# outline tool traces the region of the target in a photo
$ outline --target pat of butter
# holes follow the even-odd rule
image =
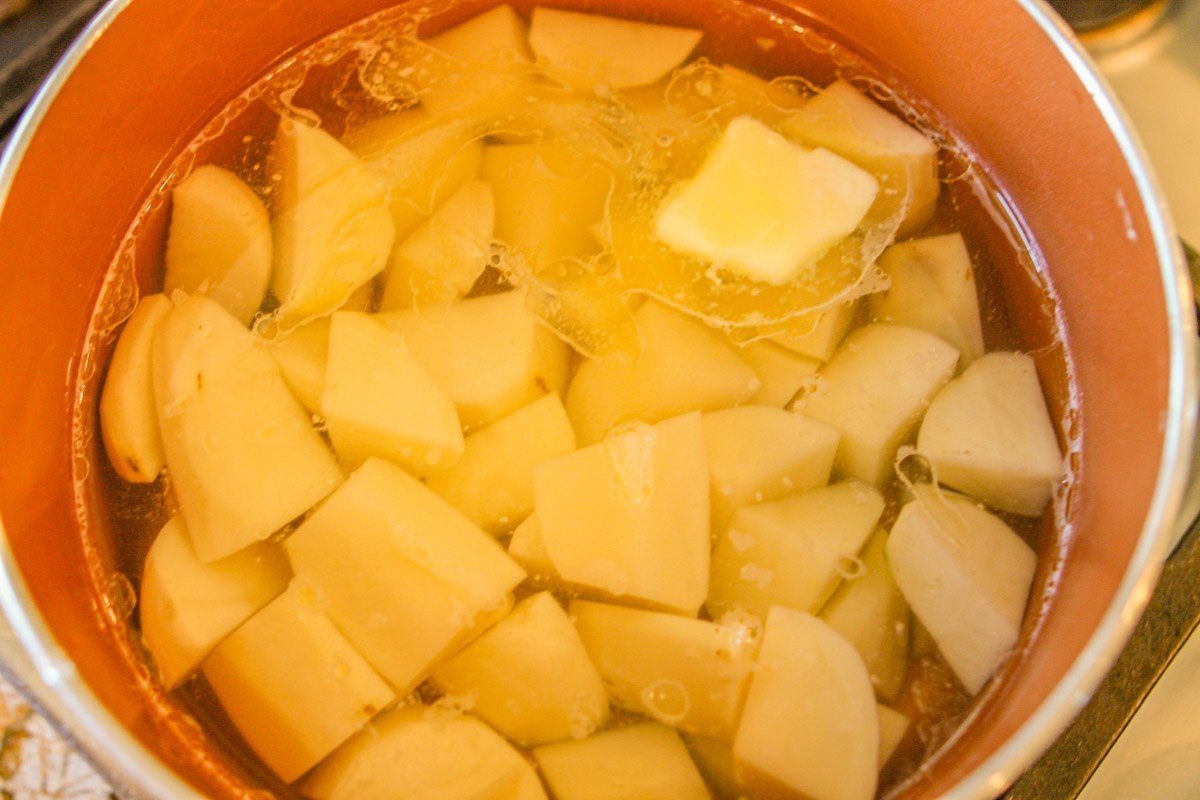
[[[778,285],[789,281],[857,227],[874,200],[880,186],[873,175],[825,149],[805,150],[754,118],[742,116],[732,120],[694,179],[681,185],[660,208],[655,220],[655,234],[672,249],[702,258],[753,279]]]

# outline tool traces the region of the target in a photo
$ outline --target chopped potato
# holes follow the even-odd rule
[[[172,212],[165,256],[164,294],[169,295],[175,290],[207,295],[219,303],[244,324],[248,324],[263,303],[271,276],[272,260],[272,235],[268,212],[262,201],[248,185],[232,172],[212,165],[205,165],[197,168],[174,188],[172,195]]]
[[[983,500],[996,509],[1028,516],[1041,515],[1063,473],[1063,458],[1041,388],[1033,358],[1022,353],[996,352],[980,357],[933,398],[918,436],[918,450],[932,464],[938,481]]]
[[[1002,521],[963,497],[931,487],[918,487],[911,502],[905,505],[895,523],[887,545],[887,553],[897,585],[951,667],[970,693],[977,693],[1017,644],[1036,565],[1036,553]]]
[[[734,118],[698,174],[669,197],[655,218],[655,232],[662,241],[678,251],[694,255],[755,280],[779,286],[790,281],[858,227],[875,198],[879,184],[871,174],[825,149],[805,150],[750,116]]]
[[[652,426],[646,425],[609,437],[600,443],[540,464],[535,473],[535,507],[544,546],[555,571],[562,579],[586,591],[694,616],[707,595],[709,564],[709,482],[700,415],[693,412]]]
[[[511,602],[510,591],[524,578],[524,572],[485,534],[421,483],[390,463],[372,458],[360,468],[286,540],[284,546],[295,573],[308,581],[323,603],[326,612],[351,643],[401,695],[413,689],[444,656],[458,649],[506,614]]]
[[[550,558],[541,535],[540,527],[535,514],[530,514],[514,531],[507,548],[507,553],[533,577],[556,579],[559,577]]]
[[[953,376],[959,353],[936,336],[915,329],[878,322],[855,331],[819,374],[815,388],[796,403],[797,410],[837,428],[842,434],[835,466],[839,474],[880,486],[891,474],[896,453],[900,445],[916,428],[934,395]]]
[[[344,478],[333,456],[312,426],[310,417],[288,390],[273,359],[255,346],[249,330],[214,301],[199,295],[182,300],[160,323],[153,347],[154,391],[167,465],[173,490],[200,561],[209,562],[231,554],[278,531],[333,491]]]
[[[661,79],[684,61],[701,40],[701,31],[543,7],[533,9],[528,42],[538,58],[578,76],[580,81],[595,80],[615,88],[645,86]]]
[[[321,317],[285,332],[277,332],[270,338],[257,331],[255,342],[274,358],[286,383],[303,405],[312,413],[320,413],[320,398],[324,389],[329,342],[330,317]]]
[[[703,414],[705,442],[711,479],[712,517],[714,530],[722,530],[735,510],[745,506],[772,500],[824,485],[828,482],[840,436],[834,428],[800,414],[762,406],[745,406]]]
[[[451,399],[413,354],[402,337],[368,315],[357,312],[339,312],[333,315],[329,338],[329,355],[320,407],[336,452],[349,467],[355,468],[371,457],[385,458],[405,467],[419,478],[453,467],[464,454],[464,441],[458,417]]]
[[[304,778],[299,787],[304,795],[315,800],[546,800],[546,795],[530,764],[505,740],[476,718],[436,706],[404,705],[380,716]]]
[[[532,60],[526,36],[526,24],[510,5],[502,4],[472,17],[461,23],[426,40],[429,46],[460,61],[502,61],[506,60],[525,61]]]
[[[552,595],[544,591],[517,603],[510,615],[434,670],[431,681],[449,696],[465,698],[472,711],[521,746],[534,746],[589,735],[608,719],[608,699],[600,677],[566,613]]]
[[[879,767],[883,768],[895,753],[906,736],[912,724],[912,720],[906,715],[887,706],[877,705],[879,716],[880,736]]]
[[[752,630],[741,623],[722,624],[607,604],[575,600],[569,609],[581,639],[616,705],[691,732],[731,740],[758,645]]]
[[[534,754],[543,776],[556,800],[709,800],[710,796],[701,777],[677,733],[670,728],[657,723],[648,722],[606,731],[579,741],[557,743],[536,748]]]
[[[166,466],[154,392],[152,361],[153,343],[159,324],[171,312],[172,304],[163,294],[156,294],[142,299],[125,325],[112,356],[100,401],[100,425],[106,453],[113,468],[123,479],[135,483],[153,483]]]
[[[408,348],[431,373],[457,406],[461,421],[469,430],[483,427],[505,416],[549,392],[559,391],[566,382],[568,355],[566,346],[527,310],[522,291],[507,292],[454,302],[442,313],[428,318],[415,308],[383,314],[379,318],[401,335]]]
[[[790,609],[773,607],[767,617],[757,669],[753,677],[733,747],[735,762],[751,796],[810,798],[814,800],[870,800],[875,797],[880,743],[879,715],[868,675],[857,653],[846,641],[814,616]]]
[[[761,386],[750,402],[761,405],[783,408],[789,406],[797,394],[812,381],[820,365],[818,361],[791,351],[767,339],[738,347],[738,354],[758,375]]]
[[[859,305],[857,301],[838,305],[827,311],[807,315],[805,319],[812,321],[809,326],[801,328],[802,332],[782,332],[771,334],[769,339],[798,354],[824,362],[829,360],[842,342],[851,326]]]
[[[347,641],[321,609],[312,591],[301,582],[296,582],[221,643],[204,662],[203,671],[216,696],[238,730],[262,760],[286,782],[294,781],[334,750],[376,714],[395,700],[396,696]]]
[[[962,236],[956,233],[907,241],[888,248],[879,259],[879,267],[889,276],[891,283],[887,290],[869,298],[873,321],[893,322],[933,333],[958,349],[965,364],[977,358],[984,352],[984,346],[976,284],[972,263]]]
[[[463,456],[453,467],[430,476],[426,483],[477,525],[492,533],[506,532],[532,513],[534,506],[534,471],[540,463],[575,451],[575,435],[558,394],[548,394],[466,438]]]
[[[850,573],[856,577],[847,579],[821,611],[821,618],[855,647],[866,665],[877,695],[883,701],[893,701],[899,692],[906,673],[909,651],[910,611],[893,578],[886,554],[887,533],[881,529],[875,532],[859,556],[860,565]]]
[[[579,366],[566,395],[565,404],[582,445],[597,443],[610,429],[631,422],[655,422],[693,410],[714,410],[748,402],[762,386],[755,372],[722,337],[699,321],[651,300],[641,306],[635,314],[641,345],[640,355],[634,360],[617,357],[584,360]]]
[[[192,673],[213,648],[257,611],[285,590],[290,577],[287,561],[276,544],[265,542],[255,544],[227,557],[205,564],[196,557],[184,520],[176,515],[161,529],[147,554],[141,582],[140,619],[143,640],[154,659],[164,685],[171,689]]]
[[[883,497],[871,487],[855,480],[814,489],[796,496],[742,508],[733,515],[726,530],[718,538],[712,557],[712,576],[706,608],[715,619],[735,610],[763,617],[771,606],[779,605],[812,613],[819,611],[852,568],[852,563],[874,530],[884,509]]]

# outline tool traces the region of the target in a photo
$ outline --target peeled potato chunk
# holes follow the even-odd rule
[[[575,450],[575,435],[558,394],[549,394],[466,437],[463,455],[456,465],[427,479],[428,485],[477,525],[492,533],[503,533],[531,514],[534,507],[534,471],[539,464]]]
[[[820,365],[818,361],[791,351],[770,341],[763,340],[742,346],[738,349],[738,355],[759,375],[760,389],[750,400],[755,404],[783,408],[789,405],[799,391],[812,380]]]
[[[433,671],[432,682],[448,695],[465,698],[474,712],[507,737],[526,747],[589,735],[608,719],[608,698],[600,678],[567,614],[549,592],[542,592],[519,602],[507,617]]]
[[[317,800],[546,800],[545,792],[531,766],[508,742],[477,719],[435,706],[413,705],[399,707],[380,716],[321,764],[299,784],[303,795]]]
[[[880,735],[879,768],[883,768],[894,754],[907,734],[912,722],[910,718],[902,713],[884,705],[877,705],[879,719]]]
[[[965,364],[983,355],[984,346],[975,278],[969,254],[961,234],[954,233],[903,242],[886,249],[877,264],[891,279],[890,289],[869,298],[873,321],[892,322],[923,330],[938,336],[960,351]]]
[[[576,161],[564,144],[546,141],[537,143],[493,145],[484,150],[481,174],[495,190],[495,236],[499,241],[516,249],[536,265],[543,265],[565,257],[583,256],[599,250],[591,226],[601,221],[611,186],[611,176],[598,168],[575,164],[568,169],[560,163]]]
[[[542,537],[540,527],[535,514],[530,514],[514,531],[507,548],[508,555],[532,576],[540,578],[558,579],[558,575],[550,559]]]
[[[709,786],[722,798],[741,798],[745,796],[745,789],[738,776],[730,742],[684,733],[682,737],[688,750],[700,772]]]
[[[861,569],[857,577],[846,580],[822,610],[819,616],[832,628],[843,636],[860,654],[868,670],[877,695],[881,700],[891,701],[896,698],[905,676],[909,651],[910,611],[892,576],[886,553],[887,534],[879,528],[860,553]]]
[[[156,294],[142,299],[125,325],[114,351],[106,376],[99,407],[101,430],[107,456],[117,474],[132,483],[152,483],[157,479],[165,464],[154,393],[152,362],[153,341],[159,324],[171,311],[173,305],[163,294]]]
[[[393,253],[381,304],[383,310],[414,307],[434,310],[468,293],[487,265],[494,226],[494,197],[491,187],[483,181],[472,180],[456,191],[419,227],[397,245]]]
[[[164,686],[172,688],[192,673],[217,644],[286,588],[290,577],[287,561],[276,544],[264,542],[255,544],[228,557],[206,564],[197,558],[182,517],[175,516],[160,530],[146,556],[139,601],[142,638],[154,659]]]
[[[642,348],[635,360],[617,356],[601,359],[586,359],[579,365],[566,395],[565,404],[581,444],[594,444],[613,428],[632,421],[655,422],[695,409],[711,411],[748,402],[762,386],[755,372],[723,337],[697,320],[649,300],[634,313]]]
[[[1032,357],[1017,352],[993,352],[979,358],[938,393],[929,407],[918,438],[918,449],[935,468],[938,481],[971,495],[1000,510],[1033,517],[1043,512],[1063,472],[1063,459]]]
[[[883,498],[876,490],[858,481],[847,481],[780,500],[748,506],[735,512],[726,529],[718,538],[712,557],[712,576],[706,608],[714,618],[736,610],[763,617],[774,604],[816,614],[834,592],[849,568],[847,561],[856,557],[876,526],[884,508]]]
[[[434,87],[421,93],[421,104],[436,114],[450,117],[468,106],[473,112],[491,103],[499,114],[521,101],[518,93],[530,82],[528,70],[523,69],[532,59],[526,35],[526,24],[509,5],[499,5],[427,40],[425,44],[449,59],[451,63],[442,67]]]
[[[276,197],[274,226],[276,253],[271,288],[281,304],[275,315],[280,326],[286,329],[341,307],[356,290],[384,269],[394,241],[395,227],[387,209],[388,195],[386,182],[330,134],[302,122],[285,119],[280,122],[272,155],[282,176]]]
[[[709,800],[710,795],[678,734],[670,728],[653,721],[595,734],[583,740],[557,743],[536,748],[534,754],[542,774],[556,800]]]
[[[426,44],[460,61],[471,61],[530,60],[530,51],[526,37],[525,24],[511,6],[503,4],[474,16],[454,27],[427,39]]]
[[[356,467],[372,456],[385,458],[403,466],[419,478],[451,467],[463,456],[464,442],[456,410],[449,397],[406,345],[404,339],[371,316],[357,312],[337,312],[332,317],[325,383],[320,406],[336,451],[346,463]]]
[[[232,172],[213,165],[205,165],[197,168],[173,189],[171,218],[165,257],[164,293],[168,295],[175,290],[207,295],[219,303],[244,324],[248,324],[263,302],[271,276],[272,258],[272,235],[268,212],[262,201],[248,185]]]
[[[161,321],[153,348],[154,390],[166,461],[177,501],[187,524],[197,556],[206,563],[231,554],[274,533],[328,495],[344,478],[333,456],[312,426],[310,417],[287,388],[273,359],[256,347],[248,329],[214,301],[199,295],[184,299]]]
[[[859,303],[855,301],[836,306],[826,311],[808,315],[807,319],[811,319],[811,328],[806,328],[804,333],[782,332],[771,334],[770,340],[795,353],[824,362],[829,360],[845,337],[854,319]]]
[[[876,197],[879,182],[869,173],[825,149],[805,150],[750,116],[734,118],[695,177],[669,197],[655,216],[655,234],[671,248],[706,260],[757,281],[782,286],[857,228]]]
[[[348,132],[345,138],[346,146],[386,180],[396,246],[401,244],[438,208],[462,187],[478,176],[484,148],[466,121],[454,120],[441,124],[426,108],[418,107],[385,115]]]
[[[510,592],[525,575],[494,541],[416,479],[387,461],[369,459],[284,542],[295,574],[305,579],[324,605],[326,613],[367,661],[403,695],[416,686],[440,658],[460,647],[509,611]]]
[[[742,507],[775,499],[824,485],[828,482],[840,436],[836,429],[798,413],[756,405],[710,412],[703,415],[704,434],[711,479],[712,517],[714,529],[723,529],[733,512]]]
[[[397,697],[338,631],[303,585],[295,583],[223,641],[203,663],[204,674],[227,715],[260,758],[284,781],[291,782],[309,770]]]
[[[649,85],[659,80],[684,62],[703,36],[701,31],[653,24],[598,15],[540,7],[533,10],[529,34],[530,46],[539,59],[557,67],[591,78],[618,89]]]
[[[872,800],[876,791],[880,737],[879,716],[869,678],[855,649],[825,624],[807,613],[774,606],[767,616],[760,654],[733,746],[735,762],[751,796],[805,798],[809,800]]]
[[[824,147],[874,172],[887,175],[887,188],[898,189],[909,186],[909,205],[900,229],[901,234],[917,229],[932,217],[941,188],[938,177],[937,146],[935,142],[871,100],[846,81],[838,80],[828,86],[784,123],[784,131],[813,146]]]
[[[940,339],[923,331],[885,323],[876,323],[857,330],[846,341],[835,356],[820,372],[814,389],[797,402],[795,409],[838,428],[842,435],[834,467],[839,474],[879,485],[891,474],[897,449],[917,426],[934,395],[953,375],[958,359],[958,352]]]
[[[306,409],[313,413],[320,413],[320,399],[324,388],[329,345],[330,317],[321,317],[285,332],[277,331],[269,338],[261,333],[256,333],[255,341],[262,349],[273,357],[285,381]]]
[[[580,637],[616,705],[685,730],[707,736],[731,739],[736,724],[758,644],[753,633],[745,624],[723,624],[607,604],[576,600],[569,607]]]
[[[971,695],[979,691],[1016,645],[1037,562],[1035,552],[1001,520],[974,504],[970,499],[926,486],[916,488],[915,499],[904,506],[894,525],[886,548],[895,580],[920,622],[927,628],[944,657]]]
[[[527,310],[523,291],[507,292],[453,302],[442,315],[426,316],[416,309],[384,313],[378,316],[402,336],[407,347],[430,372],[454,402],[463,425],[470,429],[485,426],[530,403],[548,392],[558,392],[565,383],[568,363],[568,348]]]
[[[570,454],[542,463],[535,472],[535,508],[546,552],[560,578],[585,590],[694,616],[707,594],[709,563],[709,481],[700,414],[690,413],[652,426],[644,425]]]

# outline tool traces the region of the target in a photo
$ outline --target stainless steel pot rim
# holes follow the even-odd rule
[[[1127,641],[1151,594],[1169,547],[1172,530],[1191,476],[1198,398],[1196,322],[1188,273],[1171,218],[1145,152],[1106,80],[1063,22],[1044,0],[1010,0],[1027,12],[1068,63],[1100,111],[1129,164],[1143,204],[1160,265],[1169,326],[1170,374],[1168,405],[1163,422],[1164,443],[1155,490],[1139,542],[1113,602],[1088,643],[1050,696],[1006,743],[946,795],[944,800],[986,800],[1004,791],[1053,742],[1086,703]],[[204,798],[157,759],[113,716],[84,681],[34,605],[0,521],[0,608],[28,657],[34,674],[15,676],[54,725],[79,746],[98,771],[126,796],[153,798]],[[23,156],[57,94],[94,43],[132,0],[109,0],[54,68],[22,117],[0,159],[0,214],[10,191]]]

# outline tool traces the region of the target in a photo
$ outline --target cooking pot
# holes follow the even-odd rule
[[[1023,343],[1035,351],[1070,450],[1073,478],[1058,505],[1057,536],[1046,535],[1041,576],[1019,652],[961,731],[899,794],[905,798],[983,798],[998,795],[1047,747],[1080,709],[1116,657],[1152,592],[1188,482],[1197,402],[1195,323],[1191,289],[1168,215],[1142,152],[1109,88],[1057,18],[1038,0],[747,0],[761,11],[757,23],[783,32],[796,25],[833,34],[893,77],[903,92],[933,108],[969,149],[1031,246],[1033,273],[1006,285],[1017,318],[1029,321]],[[106,353],[82,347],[115,320],[92,316],[105,275],[127,267],[113,258],[147,197],[173,178],[169,168],[184,145],[233,97],[289,54],[391,4],[393,0],[113,0],[92,23],[47,82],[9,142],[0,174],[0,601],[21,652],[8,658],[9,673],[34,693],[54,720],[125,796],[234,798],[265,793],[270,785],[227,737],[204,732],[158,688],[126,627],[132,591],[115,568],[110,532],[86,513],[94,474],[94,387]],[[705,27],[725,4],[714,0],[553,0],[555,4]],[[495,3],[460,1],[428,24],[446,26]],[[150,224],[139,240],[151,253],[162,244],[162,226]],[[128,286],[153,291],[153,275],[144,267]],[[1044,336],[1050,322],[1059,326],[1057,345]]]

